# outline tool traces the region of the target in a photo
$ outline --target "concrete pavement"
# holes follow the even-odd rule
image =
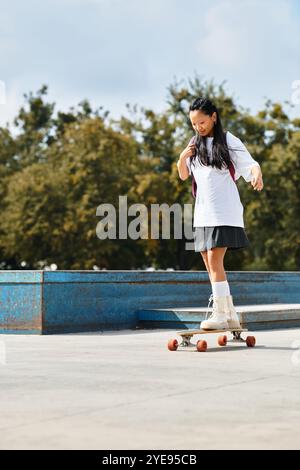
[[[25,335],[0,335],[0,449],[258,449],[300,449],[300,329],[292,329],[254,332],[257,342],[256,348],[248,348],[243,344],[228,345],[224,348],[217,346],[217,335],[205,335],[210,348],[205,354],[190,350],[171,352],[167,348],[168,339],[177,336],[174,330],[144,330],[47,336]]]

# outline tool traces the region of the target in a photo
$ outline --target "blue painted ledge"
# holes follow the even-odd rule
[[[192,307],[206,307],[211,290],[210,282],[206,271],[90,271],[10,271],[2,270],[0,274],[0,333],[32,333],[43,334],[136,328],[138,324],[138,311],[155,308]],[[254,305],[274,303],[300,303],[300,272],[234,271],[226,271],[228,281],[235,305]]]

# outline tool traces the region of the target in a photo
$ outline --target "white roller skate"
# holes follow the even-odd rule
[[[233,303],[232,295],[228,295],[227,297],[226,295],[226,304],[227,320],[229,328],[237,329],[241,329],[242,328],[240,324],[239,318],[234,306]]]
[[[229,315],[228,310],[228,305],[226,297],[216,297],[213,302],[213,310],[209,318],[207,319],[209,312],[206,313],[205,320],[201,322],[200,327],[202,329],[211,330],[228,329],[229,325],[228,326],[227,316]],[[208,307],[213,299],[213,294],[210,295]]]

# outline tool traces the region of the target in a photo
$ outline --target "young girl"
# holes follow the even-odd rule
[[[213,293],[210,297],[209,302],[213,299],[213,312],[207,320],[201,322],[200,327],[204,329],[217,329],[240,328],[239,319],[234,307],[223,265],[223,260],[227,250],[246,248],[250,244],[245,231],[243,217],[244,210],[235,181],[242,175],[246,182],[251,182],[253,189],[261,191],[263,187],[262,173],[259,163],[254,160],[240,139],[228,131],[224,134],[218,109],[208,98],[197,98],[189,107],[189,117],[196,134],[194,144],[190,144],[183,150],[177,163],[179,175],[182,181],[193,175],[197,186],[196,199],[194,211],[193,232],[195,247],[195,251],[201,253],[211,281]]]

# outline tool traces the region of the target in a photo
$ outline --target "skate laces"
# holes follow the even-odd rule
[[[208,318],[211,318],[214,314],[214,305],[213,307],[213,312],[209,312],[208,309],[206,313],[205,319],[205,321],[210,313],[210,317]],[[208,308],[209,310],[210,305],[213,300],[213,294],[211,294],[209,298]]]

